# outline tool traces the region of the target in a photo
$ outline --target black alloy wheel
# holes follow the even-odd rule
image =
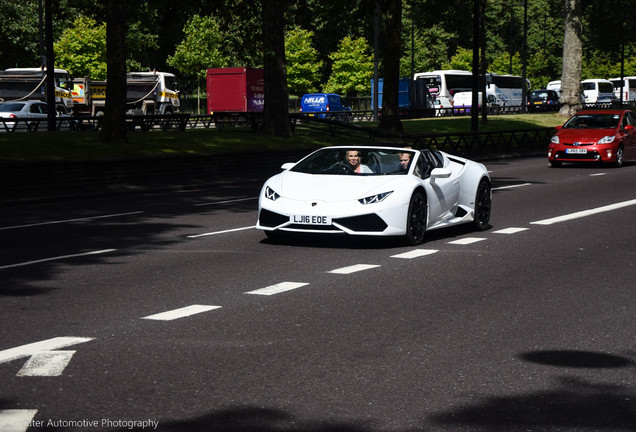
[[[423,242],[426,230],[427,220],[427,204],[425,196],[422,191],[415,191],[412,196],[409,205],[407,217],[407,223],[405,239],[409,245],[419,245]]]
[[[486,180],[482,179],[479,184],[476,195],[474,215],[474,223],[475,229],[481,231],[485,230],[489,227],[489,223],[491,212],[492,196],[490,183]]]

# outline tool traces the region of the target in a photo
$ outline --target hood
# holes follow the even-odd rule
[[[325,201],[345,201],[364,197],[376,193],[386,192],[394,189],[394,183],[404,176],[375,176],[353,175],[316,175],[284,171],[271,179],[267,184],[284,197],[290,199],[304,201],[308,200]]]
[[[616,129],[562,129],[555,135],[558,135],[561,143],[571,143],[575,142],[588,143],[595,143],[602,138],[606,136],[612,136],[616,135]]]

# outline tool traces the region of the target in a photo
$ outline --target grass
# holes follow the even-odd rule
[[[275,138],[243,128],[224,128],[220,130],[214,129],[203,129],[163,132],[157,131],[128,133],[128,144],[115,145],[100,142],[97,138],[97,133],[92,131],[64,132],[0,133],[0,161],[101,160],[157,156],[184,155],[201,155],[239,153],[254,151],[294,149],[314,149],[320,146],[351,143],[351,137],[332,138],[326,129],[298,130],[294,136],[287,139]],[[479,131],[505,130],[552,127],[563,123],[563,119],[556,114],[522,114],[512,115],[489,116],[486,124],[480,121]],[[404,133],[412,135],[431,133],[453,133],[470,131],[471,117],[449,117],[411,120],[403,121]],[[373,123],[356,123],[363,126],[373,128],[377,126]]]

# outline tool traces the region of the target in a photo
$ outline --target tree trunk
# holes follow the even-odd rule
[[[401,15],[402,7],[401,0],[388,0],[380,2],[384,11],[385,20],[386,42],[384,50],[384,74],[382,112],[379,127],[385,129],[398,132],[402,132],[403,130],[399,115],[399,71],[401,32]]]
[[[284,35],[284,13],[286,6],[286,0],[262,0],[262,17],[263,45],[264,57],[263,61],[264,67],[264,103],[262,131],[271,135],[279,137],[288,137],[292,135],[291,126],[289,120],[288,97]]]
[[[105,108],[100,140],[115,143],[123,143],[127,142],[126,131],[126,63],[126,0],[106,0],[107,46],[107,87]]]
[[[582,51],[582,23],[581,0],[565,0],[565,25],[563,49],[563,63],[561,85],[561,94],[560,101],[561,105],[560,114],[569,117],[581,109],[580,91]]]

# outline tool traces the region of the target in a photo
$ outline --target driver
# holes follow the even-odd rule
[[[372,174],[373,172],[369,167],[360,163],[360,156],[358,150],[348,150],[346,153],[345,162],[349,164],[350,167],[355,173]]]

